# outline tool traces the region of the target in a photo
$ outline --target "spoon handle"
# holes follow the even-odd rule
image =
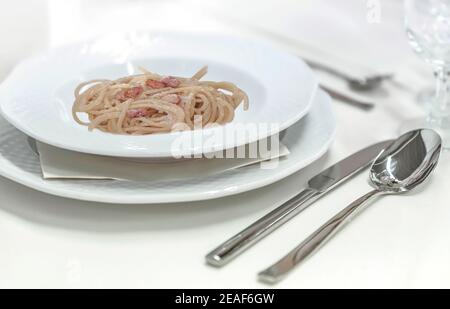
[[[368,204],[366,203],[382,192],[375,189],[354,201],[348,206],[333,217],[307,238],[298,246],[277,262],[268,268],[258,274],[259,279],[268,283],[274,283],[280,280],[291,270],[298,264],[315,252],[333,236],[361,210]]]

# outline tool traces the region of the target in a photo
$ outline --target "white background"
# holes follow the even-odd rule
[[[383,139],[395,137],[402,122],[425,113],[424,108],[416,103],[415,96],[422,86],[432,85],[431,71],[410,50],[403,30],[401,1],[380,1],[379,23],[368,17],[368,1],[357,0],[339,1],[290,0],[276,1],[203,1],[83,0],[73,1],[16,0],[8,2],[0,12],[0,78],[4,78],[14,65],[23,58],[44,49],[110,31],[141,28],[171,30],[240,33],[239,26],[256,25],[260,28],[317,46],[334,54],[377,69],[394,71],[406,86],[404,90],[390,85],[370,95],[377,105],[373,111],[365,112],[339,102],[334,103],[338,124],[338,135],[328,154],[310,167],[276,184],[251,192],[227,198],[195,203],[132,206],[89,203],[50,196],[27,188],[5,179],[0,178],[0,287],[132,287],[185,288],[238,288],[267,287],[256,280],[256,273],[272,263],[297,244],[328,218],[369,189],[365,172],[320,200],[312,207],[272,234],[225,268],[215,269],[204,264],[204,255],[221,242],[299,191],[304,185],[307,178],[326,166],[362,147]],[[276,287],[285,288],[367,288],[450,287],[450,207],[447,196],[449,188],[449,154],[445,153],[428,187],[411,195],[385,197],[375,203],[313,257],[296,270]]]

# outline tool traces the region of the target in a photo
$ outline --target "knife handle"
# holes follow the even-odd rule
[[[281,259],[271,266],[258,274],[259,279],[264,282],[273,284],[279,281],[290,271],[297,265],[318,250],[346,224],[369,203],[368,202],[378,195],[383,193],[375,189],[368,193],[353,202],[348,206],[333,217],[307,238],[299,245]]]
[[[205,260],[210,264],[216,266],[223,266],[261,239],[282,225],[306,208],[320,196],[320,192],[310,189],[306,189],[301,192],[254,223],[222,244],[207,255]]]

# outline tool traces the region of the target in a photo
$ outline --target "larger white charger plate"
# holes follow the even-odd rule
[[[312,109],[308,115],[288,129],[282,141],[290,149],[290,154],[285,158],[280,160],[277,169],[261,169],[259,164],[238,169],[199,179],[159,182],[137,182],[110,180],[43,180],[39,160],[27,143],[27,137],[0,117],[0,175],[27,186],[46,193],[69,198],[100,202],[134,204],[179,202],[211,199],[235,194],[255,189],[275,182],[305,167],[323,155],[327,150],[334,137],[336,128],[335,118],[331,108],[331,100],[329,96],[320,90],[315,97]]]
[[[211,142],[187,146],[177,150],[177,155],[188,155],[218,151],[246,144],[267,137],[292,125],[307,113],[318,86],[314,75],[307,65],[297,57],[278,50],[263,42],[221,35],[135,32],[105,36],[88,41],[54,49],[24,61],[18,65],[0,87],[0,110],[4,118],[24,133],[40,141],[58,147],[88,153],[111,156],[149,158],[163,158],[172,156],[174,142],[192,133],[186,132],[140,136],[115,135],[99,131],[89,132],[86,127],[78,124],[72,119],[71,110],[74,99],[73,91],[79,83],[87,80],[103,78],[111,79],[138,73],[137,68],[141,66],[164,75],[191,76],[204,65],[209,65],[209,72],[203,79],[217,81],[231,81],[248,93],[250,100],[250,108],[246,113],[239,107],[233,123],[207,130],[215,136],[235,136],[235,138],[218,138]],[[258,124],[276,124],[269,130],[258,130],[257,135],[249,131],[254,127],[235,125]]]

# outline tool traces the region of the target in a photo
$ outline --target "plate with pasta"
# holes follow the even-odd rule
[[[224,150],[244,145],[278,133],[300,120],[309,110],[318,85],[313,73],[305,63],[299,58],[274,48],[268,43],[252,39],[221,35],[185,33],[154,33],[142,31],[129,33],[107,35],[90,40],[52,49],[21,62],[0,86],[1,103],[0,108],[2,115],[17,128],[35,139],[54,146],[85,153],[132,158],[158,158],[195,156]]]

